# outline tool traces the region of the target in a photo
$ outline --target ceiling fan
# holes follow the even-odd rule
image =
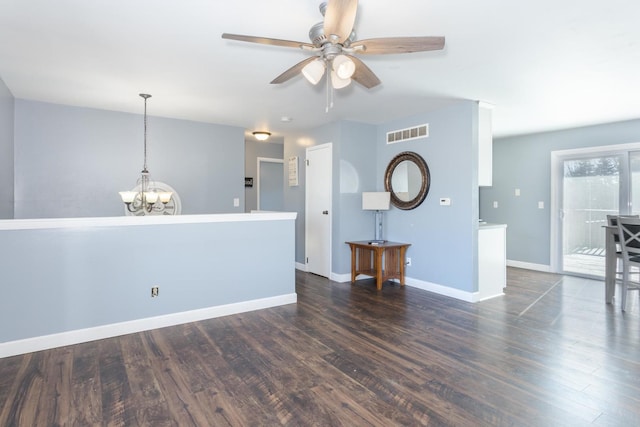
[[[324,21],[312,26],[309,32],[310,43],[226,33],[221,38],[268,45],[299,48],[312,52],[314,55],[298,63],[274,79],[270,84],[281,84],[302,73],[308,81],[315,85],[321,80],[327,69],[333,88],[338,89],[348,86],[352,80],[367,88],[373,88],[381,83],[378,77],[355,55],[412,53],[422,51],[440,50],[444,48],[445,37],[396,37],[356,40],[356,34],[353,29],[358,5],[358,0],[331,0],[320,5],[320,11],[324,17]]]

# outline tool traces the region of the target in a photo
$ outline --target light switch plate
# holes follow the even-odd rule
[[[235,207],[239,207],[239,198],[234,198],[233,201],[233,206]]]
[[[515,190],[515,196],[520,196],[520,190],[521,189],[517,188]]]
[[[494,201],[493,204],[493,208],[498,208],[499,204],[498,205],[498,201]]]
[[[538,204],[538,208],[540,209],[544,209],[544,203],[543,201],[539,201]]]

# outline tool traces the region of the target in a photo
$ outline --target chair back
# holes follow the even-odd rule
[[[618,223],[618,218],[640,218],[640,215],[607,215],[607,222],[608,226],[612,226],[617,227]],[[619,237],[617,231],[614,235],[614,239],[615,243],[619,243]]]
[[[619,240],[625,262],[634,257],[640,257],[640,218],[628,217],[624,217],[620,216],[617,221],[619,236]]]

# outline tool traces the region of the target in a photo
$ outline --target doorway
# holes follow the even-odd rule
[[[305,247],[307,271],[327,278],[331,278],[331,251],[332,241],[331,237],[332,223],[332,144],[328,143],[308,148],[306,152],[306,159],[305,224]]]
[[[283,200],[284,186],[284,174],[283,159],[257,157],[257,182],[256,186],[257,194],[257,210],[268,211],[282,211],[284,204]]]
[[[636,143],[622,146],[601,147],[552,153],[552,194],[552,229],[552,271],[569,274],[594,278],[603,278],[605,269],[605,234],[603,226],[607,224],[607,215],[637,214],[640,210],[640,147]]]

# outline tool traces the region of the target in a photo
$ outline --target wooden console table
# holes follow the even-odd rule
[[[375,277],[377,290],[381,290],[383,284],[386,280],[398,278],[402,287],[405,283],[405,253],[410,244],[394,242],[387,242],[376,244],[370,244],[369,241],[356,241],[354,242],[346,242],[351,247],[351,282],[355,282],[357,276],[362,274]]]

